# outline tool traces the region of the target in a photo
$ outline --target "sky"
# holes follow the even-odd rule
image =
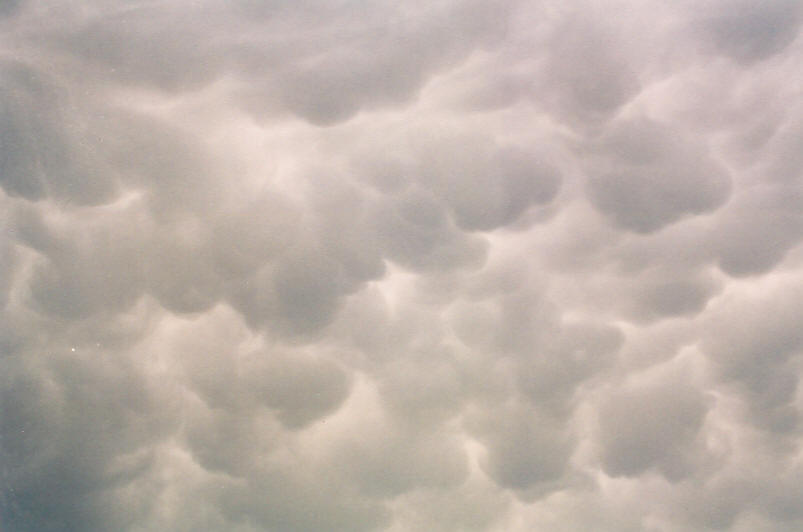
[[[4,532],[790,532],[803,530],[803,103],[803,2],[796,0],[370,0],[5,0],[0,3],[0,529]]]

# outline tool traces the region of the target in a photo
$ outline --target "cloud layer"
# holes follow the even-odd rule
[[[0,4],[0,523],[8,532],[119,531],[612,531],[791,531],[803,528],[803,202],[802,5],[795,0],[678,2],[473,0],[393,2],[207,0],[58,2],[21,0]]]

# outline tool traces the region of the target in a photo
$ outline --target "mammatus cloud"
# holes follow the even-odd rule
[[[800,102],[803,11],[797,1],[636,2],[620,0],[375,2],[137,1],[59,2],[22,0],[0,4],[0,526],[5,531],[449,531],[793,531],[803,529],[802,396],[803,354],[803,107]]]

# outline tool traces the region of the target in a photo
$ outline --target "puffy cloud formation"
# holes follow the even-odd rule
[[[62,2],[19,0],[0,4],[0,528],[7,532],[126,531],[294,532],[767,531],[803,530],[803,106],[800,100],[803,11],[800,1],[449,0],[402,2],[207,0]]]

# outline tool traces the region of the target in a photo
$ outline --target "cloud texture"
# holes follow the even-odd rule
[[[22,0],[0,3],[0,525],[9,532],[198,531],[222,532],[415,531],[792,531],[803,529],[803,211],[803,4],[795,0],[624,1],[452,0],[397,2],[209,0],[60,2]]]

